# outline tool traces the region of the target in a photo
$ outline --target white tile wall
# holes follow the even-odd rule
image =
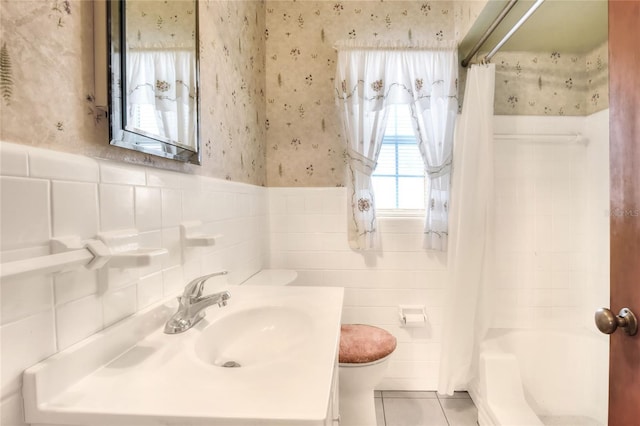
[[[135,313],[137,305],[137,284],[133,284],[105,293],[102,297],[103,319],[105,326],[111,325],[126,317]]]
[[[2,297],[0,303],[0,315],[2,324],[7,324],[40,312],[51,309],[53,302],[53,285],[51,276],[36,275],[23,278],[10,278],[3,280],[1,285]]]
[[[140,278],[137,288],[137,299],[139,308],[143,308],[152,304],[162,299],[164,293],[163,292],[162,272],[160,271]]]
[[[50,236],[50,200],[49,196],[50,188],[50,182],[46,180],[8,177],[0,176],[0,203],[3,207],[0,228],[2,236],[0,247],[2,251],[26,248],[28,247],[48,245]],[[30,226],[23,226],[26,222]]]
[[[24,419],[22,399],[21,395],[16,392],[0,402],[0,424],[8,426],[19,426],[24,424],[23,419]]]
[[[592,318],[595,308],[585,307],[585,295],[594,294],[590,282],[590,269],[604,270],[608,263],[608,219],[604,213],[608,205],[608,110],[586,117],[537,117],[511,116],[495,117],[495,133],[526,134],[552,133],[557,134],[580,132],[590,141],[587,145],[568,142],[552,142],[531,138],[527,140],[504,140],[495,142],[496,186],[496,201],[497,299],[502,313],[494,317],[494,327],[547,328],[592,327]],[[601,282],[599,288],[608,290],[608,278],[600,272]],[[603,296],[600,301],[606,303]]]
[[[78,270],[59,273],[53,277],[54,285],[54,295],[56,304],[63,304],[98,292],[98,281],[97,272],[82,269]]]
[[[24,369],[53,354],[56,352],[56,341],[53,310],[47,310],[20,320],[5,324],[0,328],[0,336],[2,356],[0,361],[1,369],[0,374],[1,398],[3,399],[20,390],[21,386],[21,374]]]
[[[101,231],[109,231],[121,229],[128,229],[135,228],[134,187],[126,185],[99,184],[100,215],[100,227]]]
[[[1,261],[5,262],[49,254],[49,242],[52,237],[76,235],[82,238],[93,238],[100,232],[136,228],[140,231],[139,244],[144,247],[166,247],[170,254],[147,267],[134,269],[103,268],[97,271],[80,270],[54,274],[2,280],[0,305],[0,376],[2,413],[0,424],[22,425],[21,374],[24,369],[157,301],[180,292],[189,278],[220,269],[230,270],[230,283],[242,282],[267,264],[267,197],[266,188],[106,161],[7,143],[0,143]],[[179,223],[185,219],[202,220],[206,232],[220,233],[224,236],[215,247],[188,251],[183,258],[180,242]]]
[[[446,275],[446,255],[427,253],[421,246],[423,218],[379,218],[382,248],[376,251],[363,253],[352,251],[347,244],[346,190],[342,188],[269,188],[271,267],[298,270],[297,285],[321,285],[346,287],[342,323],[367,323],[387,329],[398,338],[398,347],[390,362],[388,373],[379,387],[383,389],[416,390],[433,389],[437,386],[444,286]],[[429,319],[426,328],[401,328],[398,314],[399,304],[425,304]]]
[[[2,154],[0,157],[0,168],[3,176],[28,176],[28,156],[24,149],[18,145],[8,144],[3,147]]]
[[[28,151],[29,165],[29,176],[33,178],[38,178],[51,179],[65,181],[71,181],[90,182],[94,183],[99,181],[99,166],[97,162],[92,159],[86,157],[69,155],[61,152],[39,149],[33,149]]]
[[[141,231],[156,230],[162,228],[162,216],[161,189],[157,188],[141,187],[139,186],[135,188],[135,220],[136,228]]]
[[[96,235],[99,227],[98,220],[98,189],[96,183],[68,182],[52,181],[52,214],[53,236],[62,237],[69,235],[76,235],[84,239],[92,238]]]
[[[56,330],[58,350],[64,349],[78,342],[102,329],[105,322],[103,316],[102,302],[100,297],[96,293],[61,305],[56,306]]]
[[[163,188],[161,191],[161,214],[162,226],[163,228],[178,227],[181,221],[182,199],[182,195],[181,190],[177,189]]]

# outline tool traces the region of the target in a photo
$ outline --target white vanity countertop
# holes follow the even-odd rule
[[[210,307],[204,320],[185,333],[174,335],[164,334],[162,329],[167,312],[172,313],[174,307],[158,306],[141,313],[26,370],[24,380],[25,415],[28,423],[91,425],[224,425],[323,425],[328,409],[339,341],[343,288],[248,286],[230,286],[231,300],[226,308]],[[270,352],[264,358],[257,353],[258,362],[238,368],[223,368],[207,363],[196,355],[195,342],[206,327],[228,315],[266,305],[271,308],[293,308],[306,314],[308,318],[300,342],[284,353]],[[127,345],[136,333],[142,337]],[[144,337],[144,328],[152,332]]]

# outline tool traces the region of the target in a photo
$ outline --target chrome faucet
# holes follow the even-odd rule
[[[228,300],[231,296],[229,292],[225,291],[205,296],[202,295],[205,282],[212,277],[229,274],[226,270],[199,277],[191,281],[185,288],[182,296],[178,297],[179,305],[177,312],[169,319],[165,325],[164,332],[168,334],[175,334],[184,332],[192,327],[205,317],[205,309],[211,305],[216,304],[220,307],[226,306]]]

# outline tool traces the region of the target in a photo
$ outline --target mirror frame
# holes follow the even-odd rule
[[[168,142],[149,135],[133,132],[123,128],[126,97],[126,81],[121,77],[126,75],[126,56],[123,50],[126,46],[126,25],[125,0],[106,0],[108,59],[108,92],[109,140],[112,145],[166,158],[201,165],[200,132],[201,125],[200,120],[201,114],[200,83],[199,32],[199,1],[195,0],[195,53],[196,67],[195,72],[196,98],[196,110],[195,149],[184,145]]]

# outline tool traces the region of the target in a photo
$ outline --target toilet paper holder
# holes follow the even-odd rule
[[[427,321],[427,317],[424,305],[399,305],[399,316],[400,322],[402,327],[424,327]]]

